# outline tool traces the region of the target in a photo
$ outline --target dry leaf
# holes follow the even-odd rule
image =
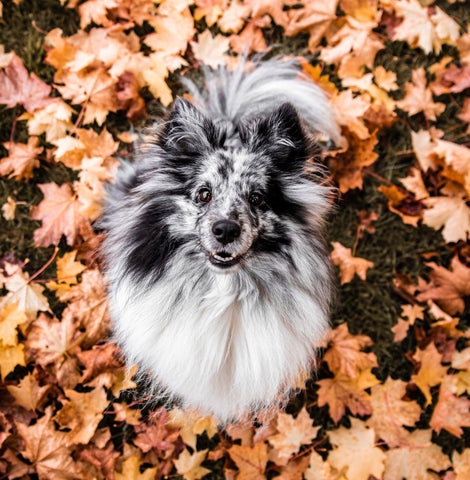
[[[206,65],[214,69],[227,63],[227,58],[226,53],[229,49],[230,43],[229,38],[223,36],[219,34],[213,37],[209,30],[205,30],[203,33],[199,34],[197,42],[190,42],[194,54],[197,59]]]
[[[174,462],[177,472],[181,475],[187,480],[198,480],[211,471],[206,468],[201,466],[201,464],[205,459],[207,454],[207,450],[198,451],[191,455],[187,449],[185,449]]]
[[[114,476],[115,480],[154,480],[157,473],[158,467],[148,468],[141,473],[140,471],[140,467],[142,463],[137,457],[131,456],[125,460],[122,464],[121,472],[114,471]]]
[[[0,161],[0,175],[8,175],[9,178],[13,178],[16,180],[30,180],[33,176],[33,170],[39,166],[39,161],[36,157],[43,151],[43,147],[38,147],[38,138],[32,135],[28,140],[27,144],[8,142],[3,144],[9,153],[9,155]]]
[[[237,477],[237,480],[265,480],[265,471],[269,456],[268,451],[268,446],[264,443],[260,442],[260,443],[255,444],[253,448],[234,445],[228,450],[229,455],[235,463],[239,470]]]
[[[47,399],[45,398],[47,393],[50,389],[51,385],[40,386],[36,375],[28,373],[19,383],[18,386],[8,385],[7,388],[10,394],[14,398],[16,403],[24,408],[32,411],[41,410],[43,405]]]
[[[356,273],[362,280],[366,281],[366,273],[368,269],[374,267],[373,263],[362,258],[352,256],[351,249],[345,247],[338,242],[331,242],[334,248],[331,254],[333,264],[339,266],[340,272],[341,284],[350,282]]]
[[[136,438],[134,440],[134,444],[140,448],[145,453],[146,453],[153,449],[159,455],[168,450],[172,449],[179,435],[179,429],[168,429],[168,413],[165,409],[161,408],[150,415],[148,421],[135,427]]]
[[[375,437],[374,430],[366,428],[365,423],[355,418],[351,418],[351,428],[349,429],[342,427],[329,433],[330,441],[334,447],[328,457],[330,464],[339,471],[345,470],[348,480],[368,480],[369,476],[372,475],[377,478],[381,478],[384,468],[385,453],[379,448],[375,446]]]

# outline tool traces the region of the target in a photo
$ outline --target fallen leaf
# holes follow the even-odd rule
[[[470,268],[461,263],[457,255],[451,259],[450,270],[431,262],[427,264],[432,270],[429,274],[430,283],[420,288],[421,293],[416,297],[418,301],[434,300],[448,313],[452,315],[463,312],[465,307],[465,303],[463,297],[470,295]]]
[[[345,247],[338,242],[331,242],[334,248],[331,254],[333,264],[339,266],[341,282],[342,285],[351,281],[356,273],[364,282],[366,279],[366,271],[375,265],[371,262],[359,257],[353,257],[351,253],[351,249]]]
[[[114,476],[115,480],[154,480],[157,473],[158,467],[154,467],[148,468],[141,473],[140,468],[142,463],[136,456],[131,456],[125,460],[122,464],[121,472],[114,471]]]
[[[179,436],[179,429],[174,429],[168,428],[168,413],[164,408],[160,408],[149,416],[149,420],[146,422],[136,426],[134,430],[136,434],[136,438],[134,440],[134,444],[140,448],[145,453],[153,450],[160,455],[164,452],[173,448],[174,444]]]
[[[0,338],[0,378],[4,380],[6,376],[12,372],[17,365],[26,366],[25,362],[24,353],[24,348],[23,344],[16,345],[12,346],[8,346],[3,345],[3,342]]]
[[[367,425],[373,428],[377,437],[385,441],[389,447],[406,445],[408,437],[410,432],[403,427],[406,426],[413,427],[419,419],[422,411],[421,408],[416,401],[406,401],[402,399],[406,394],[406,383],[400,380],[394,380],[388,378],[385,383],[372,387],[371,392],[372,415],[367,421]]]
[[[430,343],[425,350],[417,349],[417,351],[412,357],[421,364],[417,374],[413,374],[410,380],[416,384],[426,398],[426,405],[430,404],[432,399],[431,396],[430,387],[440,384],[447,372],[447,368],[441,365],[441,359],[442,355],[438,352],[434,343]]]
[[[179,433],[184,443],[190,446],[191,448],[196,449],[197,436],[205,432],[210,439],[218,432],[218,421],[212,416],[201,416],[193,411],[185,411],[175,408],[168,412],[169,414],[168,428],[179,429]]]
[[[8,175],[9,178],[13,178],[16,180],[30,180],[33,176],[33,170],[38,167],[40,163],[37,157],[43,151],[43,147],[38,147],[38,137],[30,136],[27,144],[8,142],[3,144],[9,153],[9,155],[0,161],[0,175]]]
[[[50,389],[51,385],[40,386],[36,375],[29,373],[19,382],[18,386],[8,385],[7,388],[10,394],[14,398],[16,403],[24,408],[32,411],[41,410],[43,405],[47,399],[46,395]]]
[[[435,444],[431,443],[432,430],[416,430],[410,433],[409,440],[409,446],[391,449],[386,452],[385,469],[383,476],[383,480],[403,480],[404,477],[408,480],[435,480],[439,477],[434,473],[428,470],[440,471],[448,469],[451,465],[448,456],[443,453],[440,447]]]
[[[299,451],[302,444],[309,444],[316,436],[320,427],[312,427],[313,422],[308,413],[305,407],[299,413],[296,418],[286,413],[280,412],[277,418],[277,434],[269,437],[268,441],[274,448],[276,452],[276,465],[287,465],[291,456]]]
[[[321,456],[317,452],[313,451],[310,456],[309,467],[304,471],[305,480],[337,480],[337,475],[332,470],[329,460],[323,460]]]
[[[470,449],[466,448],[460,454],[456,451],[453,452],[452,457],[452,464],[454,472],[456,476],[454,480],[465,480],[470,477]]]
[[[370,428],[366,428],[365,423],[355,418],[350,418],[351,428],[339,427],[341,428],[329,432],[330,441],[334,447],[329,454],[328,459],[332,467],[336,468],[338,471],[345,470],[348,480],[368,480],[369,476],[372,475],[377,478],[381,478],[384,468],[385,453],[379,448],[375,446],[375,435],[374,430]]]
[[[341,373],[350,378],[355,378],[363,371],[377,366],[377,361],[374,353],[366,353],[359,351],[374,344],[369,337],[362,335],[350,335],[347,324],[343,323],[331,332],[329,338],[329,347],[324,356],[324,361],[326,361],[331,372],[335,374]]]
[[[264,443],[261,442],[256,444],[251,448],[237,445],[233,445],[228,451],[231,458],[235,463],[239,470],[237,477],[237,480],[263,480],[266,478],[265,473],[266,465],[269,459],[268,446]]]
[[[65,235],[67,244],[72,246],[77,244],[80,238],[84,236],[91,228],[88,220],[79,213],[81,203],[77,200],[68,184],[64,184],[60,186],[52,182],[47,184],[39,184],[38,186],[42,191],[44,198],[39,205],[31,208],[31,218],[35,220],[42,220],[42,226],[34,231],[34,237],[35,245],[46,247],[52,244],[58,245],[62,236]]]
[[[227,63],[227,57],[226,52],[229,50],[230,44],[229,38],[223,36],[219,34],[213,37],[209,30],[206,30],[198,36],[197,42],[190,42],[193,52],[196,58],[197,59],[206,65],[214,69]]]
[[[206,468],[201,466],[201,464],[205,459],[207,455],[207,450],[198,451],[191,455],[187,449],[186,449],[181,452],[178,458],[174,460],[174,464],[178,473],[183,476],[187,480],[197,480],[201,478],[205,475],[212,472]]]
[[[19,309],[17,303],[11,303],[4,308],[0,313],[0,337],[2,340],[4,345],[17,345],[18,343],[17,327],[22,324],[28,321],[28,319],[24,311]]]
[[[16,206],[17,205],[15,201],[9,196],[8,198],[7,196],[7,201],[1,206],[2,214],[5,220],[12,220],[15,218]]]

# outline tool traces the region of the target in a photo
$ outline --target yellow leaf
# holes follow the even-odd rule
[[[20,344],[16,346],[4,346],[2,340],[0,340],[0,371],[1,373],[0,378],[5,379],[5,377],[15,369],[16,365],[25,366],[24,351],[24,346]]]
[[[201,464],[205,459],[207,454],[207,450],[199,451],[191,455],[187,449],[185,449],[174,462],[176,468],[178,473],[183,476],[187,480],[198,480],[211,471],[206,468],[202,467]]]

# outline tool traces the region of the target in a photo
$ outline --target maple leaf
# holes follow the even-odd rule
[[[329,342],[330,346],[324,356],[324,360],[328,363],[329,368],[333,374],[341,373],[350,378],[355,378],[363,371],[377,366],[376,354],[360,352],[361,349],[371,346],[373,343],[371,339],[364,335],[350,335],[347,324],[343,323],[330,333]]]
[[[116,417],[116,421],[120,422],[124,422],[129,425],[133,425],[135,426],[140,424],[142,415],[140,410],[131,408],[125,403],[113,403],[113,406]]]
[[[63,319],[67,319],[85,329],[86,333],[82,345],[86,348],[90,347],[106,338],[109,333],[110,325],[110,320],[107,308],[107,304],[106,288],[103,276],[96,267],[83,272],[82,276],[82,280],[80,284],[72,286],[70,290],[60,297],[60,301],[69,303],[63,313]]]
[[[460,240],[465,240],[470,233],[470,209],[466,204],[464,199],[457,197],[447,197],[441,196],[428,198],[424,202],[428,208],[423,213],[423,222],[427,225],[436,229],[443,227],[442,234],[446,242],[457,242]]]
[[[32,135],[28,140],[27,144],[8,142],[3,144],[10,154],[0,161],[0,175],[7,175],[11,178],[15,178],[15,180],[27,180],[33,177],[33,170],[39,166],[39,161],[36,157],[43,151],[43,147],[38,147],[38,138]]]
[[[218,19],[223,13],[227,7],[228,1],[226,0],[196,0],[195,3],[197,7],[194,12],[194,19],[198,21],[205,17],[206,24],[210,27],[216,23]]]
[[[429,425],[439,434],[443,428],[460,439],[463,434],[462,427],[470,427],[470,400],[464,397],[460,397],[455,396],[457,389],[457,376],[451,376],[445,378],[440,387],[438,402],[435,407]]]
[[[121,472],[114,471],[114,476],[115,480],[154,480],[157,473],[158,467],[154,467],[148,468],[141,473],[140,469],[141,461],[135,456],[131,456],[125,460],[122,464]]]
[[[345,247],[338,242],[331,242],[334,248],[331,254],[333,264],[339,266],[340,272],[341,284],[350,282],[356,273],[362,280],[366,281],[366,271],[375,265],[371,262],[359,257],[353,257],[351,253],[351,249]]]
[[[331,465],[339,471],[345,469],[348,480],[368,480],[369,476],[372,475],[377,478],[381,478],[384,468],[385,453],[375,445],[375,437],[374,430],[366,427],[364,422],[354,418],[350,418],[351,428],[340,427],[339,429],[329,432],[329,437],[334,448],[329,454],[328,459]]]
[[[275,462],[278,465],[286,465],[292,455],[298,452],[301,445],[310,443],[316,436],[320,427],[312,427],[313,422],[304,406],[296,418],[283,412],[279,413],[277,419],[277,434],[268,438],[269,443],[276,449]]]
[[[307,468],[309,464],[309,456],[303,456],[299,458],[291,461],[285,466],[283,466],[278,470],[280,474],[276,477],[280,480],[303,480],[303,473]]]
[[[242,53],[246,51],[251,52],[266,52],[268,49],[263,33],[262,28],[267,26],[270,21],[267,22],[263,20],[270,17],[263,17],[263,19],[255,20],[249,22],[240,34],[230,36],[230,45],[232,50],[237,53]]]
[[[399,178],[400,181],[405,187],[408,191],[412,192],[417,200],[421,200],[429,197],[429,194],[426,188],[422,177],[421,172],[418,168],[412,167],[409,172],[408,176],[404,178]]]
[[[37,109],[45,106],[54,100],[49,97],[52,88],[41,80],[33,73],[29,76],[20,58],[13,54],[8,64],[3,66],[3,71],[0,71],[0,104],[6,104],[9,109],[20,103],[29,112],[33,112]]]
[[[69,130],[73,127],[71,120],[72,114],[76,112],[67,104],[61,100],[55,98],[54,101],[44,107],[35,110],[33,114],[23,116],[28,120],[28,130],[30,135],[40,135],[44,133],[46,134],[46,140],[50,143],[55,140],[64,137]]]
[[[325,460],[325,462],[317,452],[313,451],[310,456],[309,463],[309,467],[305,470],[304,474],[305,480],[337,480],[337,475],[333,473],[329,460]]]
[[[231,458],[235,463],[239,470],[237,477],[238,480],[262,480],[266,478],[265,473],[266,465],[269,458],[268,447],[265,443],[259,442],[252,447],[246,447],[237,445],[233,445],[228,451]]]
[[[339,123],[347,128],[346,138],[348,142],[349,147],[353,146],[357,143],[357,139],[364,140],[372,138],[374,147],[376,143],[375,135],[371,135],[363,120],[364,115],[370,106],[370,97],[366,94],[354,96],[352,90],[347,89],[332,98],[331,102],[341,113],[338,119]],[[362,157],[367,153],[363,147]],[[371,157],[371,151],[367,158]],[[365,161],[361,159],[361,164]],[[376,154],[373,161],[377,158]],[[372,140],[367,143],[372,143]]]
[[[334,378],[320,380],[316,382],[320,387],[318,391],[318,405],[321,406],[328,404],[329,408],[330,416],[336,424],[344,415],[348,407],[353,415],[370,415],[372,411],[370,396],[365,390],[375,385],[379,382],[370,370],[366,370],[357,377],[352,379],[342,374],[337,374]]]
[[[96,345],[90,350],[88,350],[77,352],[77,357],[81,364],[85,366],[85,369],[80,380],[82,383],[86,383],[100,374],[105,371],[115,371],[115,369],[121,367],[122,363],[118,355],[119,350],[115,344]]]
[[[201,464],[205,459],[207,455],[207,450],[198,451],[191,455],[187,449],[186,449],[181,452],[178,458],[174,460],[174,464],[178,473],[183,476],[187,480],[197,480],[211,472],[206,468],[201,466]]]
[[[184,411],[176,408],[171,410],[169,414],[168,428],[179,429],[179,433],[184,443],[188,445],[195,450],[196,448],[196,436],[206,432],[208,437],[211,438],[218,432],[218,423],[214,416],[201,416],[193,411]]]
[[[29,321],[24,311],[18,309],[17,303],[11,303],[4,308],[0,313],[0,337],[2,340],[4,345],[18,345],[17,326]]]
[[[25,366],[24,350],[24,346],[22,344],[10,346],[8,345],[3,345],[3,340],[0,338],[0,378],[3,379],[10,373],[14,370],[17,365]]]
[[[396,73],[387,70],[382,66],[378,66],[374,71],[374,76],[376,84],[387,91],[394,90],[398,89],[398,85],[396,83],[397,78]]]
[[[166,409],[161,408],[149,415],[149,421],[136,426],[135,429],[136,437],[134,440],[134,444],[140,448],[145,453],[154,450],[159,455],[166,451],[171,449],[179,436],[179,429],[168,429],[168,413]]]
[[[118,90],[116,94],[119,108],[127,110],[126,116],[132,121],[134,121],[147,114],[144,100],[140,95],[140,86],[135,76],[132,72],[125,72],[119,76],[118,86]]]
[[[4,284],[9,293],[0,300],[0,308],[4,309],[12,304],[16,304],[18,310],[24,311],[28,319],[32,319],[36,317],[38,311],[49,311],[49,304],[43,294],[44,288],[37,284],[29,282],[29,277],[28,273],[24,272],[16,265],[5,263],[5,274],[0,274],[0,282]]]
[[[61,322],[42,313],[41,313],[37,319],[32,323],[28,331],[27,338],[25,343],[28,359],[37,363],[43,366],[54,364],[60,366],[65,359],[65,356],[74,352],[81,340],[83,335],[76,328],[71,319],[64,318]]]
[[[429,471],[431,469],[437,471],[445,470],[452,466],[449,459],[436,444],[431,443],[432,430],[414,430],[409,437],[409,446],[392,449],[386,452],[385,467],[383,478],[385,480],[403,480],[404,477],[408,480],[435,480],[439,478],[436,474]]]
[[[16,423],[19,435],[23,438],[24,448],[20,453],[32,463],[33,467],[40,480],[50,480],[48,479],[63,480],[68,479],[72,480],[77,478],[77,469],[68,446],[67,437],[67,433],[61,432],[55,429],[52,419],[53,411],[53,407],[48,407],[45,411],[45,415],[41,418],[32,426],[27,426],[19,422]]]
[[[292,9],[287,12],[288,20],[285,26],[285,35],[290,36],[295,36],[300,33],[309,33],[309,38],[308,45],[310,50],[313,51],[323,37],[329,30],[333,21],[336,19],[336,11],[339,0],[332,0],[327,2],[320,0],[304,2],[303,7],[299,9]]]
[[[113,479],[114,475],[115,463],[120,454],[114,447],[113,443],[109,441],[106,447],[102,446],[98,447],[90,444],[80,451],[78,455],[80,459],[96,467],[103,475],[107,479]]]
[[[46,395],[50,389],[51,385],[40,386],[36,375],[29,373],[19,382],[18,386],[8,385],[7,388],[10,394],[14,398],[16,403],[26,409],[34,411],[35,410],[41,410],[42,406],[45,402],[47,400]]]
[[[395,334],[394,341],[399,342],[403,340],[406,336],[409,329],[410,325],[414,325],[416,318],[423,319],[423,313],[424,309],[418,305],[404,305],[402,308],[402,316],[408,317],[408,321],[399,318],[396,326],[391,329]]]
[[[363,74],[365,66],[372,69],[377,52],[382,49],[384,45],[379,36],[371,30],[376,26],[375,22],[362,23],[351,17],[347,17],[345,25],[329,40],[329,46],[321,49],[320,58],[329,63],[339,64],[338,75],[341,77],[350,76],[359,77]]]
[[[81,204],[75,197],[69,185],[65,184],[59,186],[54,182],[46,184],[37,184],[44,196],[44,198],[39,205],[31,208],[31,219],[42,221],[42,227],[35,230],[34,235],[35,245],[46,247],[52,244],[58,245],[62,236],[65,235],[67,244],[72,246],[78,243],[79,239],[87,234],[91,229],[90,225],[87,219],[79,213]]]
[[[190,42],[194,54],[197,59],[210,67],[215,69],[219,66],[224,65],[227,61],[226,53],[229,49],[230,42],[228,38],[221,35],[220,34],[213,37],[209,30],[205,30],[203,33],[199,34],[197,42]]]
[[[432,159],[430,154],[432,153],[435,147],[434,139],[429,131],[421,130],[417,132],[411,132],[411,134],[413,149],[423,172],[425,172],[429,169],[436,170],[438,167],[434,159]]]
[[[3,204],[1,208],[3,217],[7,220],[12,220],[15,218],[16,204],[14,200],[9,196],[8,198],[7,196],[7,201]]]
[[[426,405],[430,404],[432,399],[431,398],[430,388],[439,384],[446,374],[447,368],[441,365],[441,359],[442,355],[438,352],[434,343],[430,343],[425,350],[418,349],[413,358],[421,364],[417,374],[413,374],[411,379],[418,387],[426,398]]]
[[[66,389],[65,392],[67,398],[61,401],[63,405],[62,409],[55,415],[54,419],[61,427],[70,429],[67,435],[67,441],[69,444],[76,443],[87,444],[93,436],[97,427],[103,416],[102,412],[108,404],[104,388],[96,388],[89,392],[82,393]]]
[[[453,470],[456,475],[455,480],[465,480],[470,477],[470,449],[469,448],[463,450],[461,454],[456,451],[453,452],[452,457],[452,462]]]
[[[414,70],[412,74],[412,83],[405,84],[406,97],[395,103],[399,108],[406,111],[411,116],[421,112],[424,114],[427,119],[434,120],[445,110],[445,104],[433,101],[432,94],[429,88],[427,88],[427,83],[424,68],[420,67],[418,70]]]
[[[417,297],[418,301],[434,300],[447,312],[452,315],[464,311],[465,304],[462,297],[470,295],[470,269],[460,262],[458,256],[454,256],[451,261],[450,270],[431,262],[427,264],[432,270],[429,275],[431,282],[427,285],[420,288],[422,292]]]
[[[406,393],[406,383],[400,380],[393,380],[389,377],[385,383],[372,387],[371,392],[372,415],[367,421],[367,425],[373,428],[378,438],[382,439],[391,447],[395,445],[404,445],[410,433],[402,426],[414,426],[419,419],[421,414],[421,409],[416,401],[406,401],[402,400]]]
[[[409,197],[395,185],[389,186],[380,185],[378,189],[388,200],[388,206],[390,211],[399,215],[404,223],[410,225],[417,226],[420,218],[419,214],[422,212],[422,203]]]
[[[224,11],[222,17],[218,20],[218,25],[221,31],[225,33],[237,33],[241,30],[245,23],[245,19],[247,18],[251,11],[250,7],[239,0],[232,0],[229,7]]]

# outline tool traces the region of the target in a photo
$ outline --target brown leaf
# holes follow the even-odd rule
[[[60,186],[52,182],[47,184],[39,184],[38,186],[42,191],[44,198],[39,205],[31,208],[31,219],[42,221],[42,227],[38,228],[34,233],[35,245],[46,247],[52,244],[58,245],[61,239],[62,235],[65,235],[68,245],[76,245],[82,237],[91,230],[90,224],[86,218],[79,213],[81,203],[76,198],[68,184],[64,184]]]
[[[374,430],[366,428],[365,423],[355,418],[351,418],[351,428],[349,429],[342,427],[329,433],[330,440],[334,448],[329,454],[328,459],[331,465],[339,471],[346,470],[348,479],[353,480],[368,480],[371,475],[377,478],[381,478],[384,468],[385,453],[379,448],[375,446],[375,437]]]
[[[191,455],[187,449],[186,449],[181,452],[178,458],[174,460],[174,464],[178,473],[183,476],[187,480],[198,480],[211,471],[206,468],[201,466],[201,464],[205,459],[207,455],[207,450],[199,451],[195,452]]]
[[[149,452],[152,449],[159,455],[168,450],[172,449],[179,435],[179,429],[168,429],[168,413],[166,409],[161,408],[150,415],[148,421],[136,426],[134,430],[136,434],[136,438],[134,440],[134,444],[140,448],[145,453]]]
[[[38,167],[40,163],[37,157],[43,151],[43,147],[38,147],[38,137],[34,136],[30,136],[27,144],[8,142],[3,144],[9,153],[8,157],[3,158],[0,162],[0,175],[8,175],[9,178],[13,178],[16,180],[30,180],[33,176],[33,170]]]
[[[253,448],[234,445],[228,450],[230,456],[237,466],[239,470],[237,480],[263,480],[266,478],[265,473],[266,465],[269,458],[267,445],[264,443],[256,443]]]
[[[17,329],[18,325],[24,324],[28,319],[24,311],[17,309],[17,303],[13,303],[5,307],[0,313],[0,337],[2,340],[4,345],[18,345]]]
[[[36,375],[28,373],[19,383],[18,386],[8,385],[7,388],[9,392],[14,398],[16,403],[26,409],[34,411],[37,410],[42,410],[42,407],[46,399],[46,395],[52,385],[48,384],[41,387],[39,383]]]
[[[32,323],[28,331],[27,338],[25,343],[28,361],[33,361],[43,366],[47,366],[53,364],[59,367],[63,362],[68,354],[72,354],[77,350],[83,335],[82,333],[77,330],[71,319],[64,318],[61,322],[44,314],[40,314],[38,318]]]
[[[420,363],[420,367],[418,373],[413,375],[411,379],[418,387],[426,398],[426,405],[431,404],[431,396],[430,387],[436,386],[442,381],[446,374],[447,368],[441,365],[441,354],[438,352],[434,343],[430,343],[425,350],[418,349],[413,358]]]
[[[115,480],[154,480],[156,476],[158,467],[148,468],[141,473],[140,468],[142,463],[136,456],[131,456],[125,460],[122,464],[122,468],[120,472],[115,471]]]
[[[310,456],[309,461],[309,465],[308,469],[304,472],[305,480],[336,480],[338,476],[333,473],[329,460],[324,461],[320,455],[317,452],[313,451]]]
[[[343,133],[349,144],[347,149],[336,152],[330,153],[329,165],[337,180],[342,193],[346,193],[349,189],[358,188],[362,189],[363,185],[362,172],[364,168],[373,164],[379,156],[373,151],[377,143],[377,139],[375,134],[370,135],[364,125],[366,132],[366,139],[362,140],[358,137],[347,130]]]
[[[21,104],[29,113],[39,108],[44,107],[53,101],[49,96],[51,91],[51,87],[42,81],[33,73],[29,76],[27,71],[23,65],[21,60],[14,53],[8,65],[4,66],[3,71],[0,70],[0,104],[6,104],[8,108],[12,108],[17,104]]]
[[[312,427],[313,420],[310,417],[304,406],[296,418],[283,412],[279,413],[277,419],[277,434],[268,438],[269,443],[276,449],[275,462],[278,465],[287,465],[291,456],[299,451],[302,444],[309,444],[316,436],[320,427]]]
[[[470,269],[460,262],[458,256],[454,256],[451,261],[450,270],[432,263],[426,264],[433,269],[429,275],[431,282],[424,287],[420,287],[421,293],[417,297],[418,301],[434,300],[448,313],[452,315],[463,312],[465,305],[463,297],[470,295]]]
[[[61,302],[68,302],[68,306],[63,313],[63,318],[67,319],[85,329],[85,337],[83,340],[83,347],[88,348],[97,343],[106,339],[109,333],[110,325],[110,321],[107,306],[106,288],[102,274],[95,268],[83,272],[81,283],[72,287],[69,291],[60,297]]]
[[[0,378],[3,379],[10,373],[14,370],[17,365],[25,366],[24,349],[23,344],[12,346],[7,346],[3,345],[3,342],[0,338]]]
[[[408,196],[395,185],[389,186],[380,185],[377,189],[384,194],[388,201],[389,210],[399,215],[404,223],[417,227],[423,207],[423,205],[420,201],[414,200]]]
[[[20,453],[31,462],[34,469],[40,480],[73,480],[77,478],[76,469],[67,440],[67,433],[56,430],[52,419],[53,411],[52,407],[48,407],[45,412],[45,415],[41,418],[32,426],[27,426],[21,423],[16,424],[19,434],[22,438],[24,443],[24,449]]]
[[[385,480],[403,480],[404,477],[408,480],[436,480],[436,474],[428,470],[440,471],[448,469],[451,465],[448,456],[443,453],[440,447],[435,444],[431,443],[431,430],[416,430],[410,434],[409,441],[409,446],[391,449],[386,452],[385,467],[383,478]]]
[[[103,388],[96,388],[90,392],[82,393],[71,390],[65,390],[67,399],[62,400],[63,407],[54,418],[61,427],[71,429],[67,434],[67,440],[68,444],[77,444],[75,443],[87,444],[93,436],[99,423],[103,417],[102,412],[108,404],[106,393]]]
[[[79,452],[78,457],[82,460],[89,463],[94,466],[103,474],[106,479],[114,480],[115,463],[120,454],[119,452],[114,449],[113,442],[109,441],[106,448],[89,445]]]
[[[310,457],[305,455],[295,460],[291,461],[287,465],[282,467],[278,470],[280,475],[276,477],[280,480],[302,480],[302,475],[306,470],[309,464]]]
[[[414,426],[419,419],[422,411],[420,407],[416,401],[406,401],[402,400],[406,393],[406,383],[400,380],[393,380],[389,377],[385,383],[372,387],[371,392],[372,415],[367,421],[367,425],[373,428],[378,438],[382,439],[391,447],[398,445],[405,445],[410,433],[403,426]]]
[[[345,247],[338,242],[331,242],[334,248],[331,254],[332,261],[335,265],[339,266],[340,270],[341,285],[342,284],[350,282],[356,273],[362,280],[366,281],[366,271],[374,266],[373,262],[367,260],[359,257],[353,257],[351,253],[351,249]]]
[[[126,114],[131,121],[135,121],[142,116],[146,116],[147,112],[144,99],[140,95],[140,86],[132,72],[125,72],[120,75],[118,84],[117,99],[119,108],[128,110]]]
[[[99,374],[108,370],[113,371],[117,368],[122,367],[122,361],[120,360],[120,356],[118,348],[115,344],[109,342],[109,344],[93,346],[91,350],[85,350],[77,353],[77,357],[85,369],[80,380],[82,383],[86,383],[97,376]]]
[[[438,402],[435,407],[429,425],[439,434],[443,428],[453,435],[459,438],[463,435],[462,427],[470,427],[470,401],[468,398],[455,396],[457,389],[457,377],[454,376],[445,378],[440,387]]]
[[[342,374],[338,374],[334,378],[320,380],[316,382],[320,387],[318,391],[318,405],[321,406],[328,404],[329,408],[330,416],[336,424],[344,415],[348,407],[353,415],[371,415],[372,409],[370,395],[363,390],[373,386],[380,382],[372,374],[369,370],[365,370],[359,377],[352,379]]]
[[[329,343],[330,345],[324,356],[324,360],[328,363],[329,368],[334,374],[341,373],[350,378],[355,378],[363,371],[377,366],[377,362],[375,354],[361,352],[360,350],[370,346],[374,343],[368,336],[362,335],[350,335],[347,324],[345,323],[340,325],[330,333]]]

